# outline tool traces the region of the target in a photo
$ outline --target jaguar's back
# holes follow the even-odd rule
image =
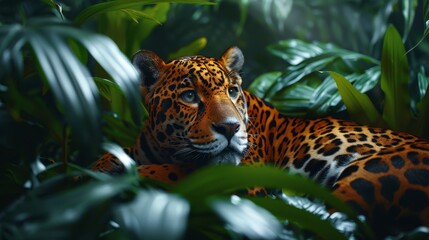
[[[243,64],[243,56],[239,48],[229,48],[219,60],[200,56],[180,58],[166,63],[152,52],[141,51],[134,56],[133,63],[141,72],[143,101],[150,114],[142,133],[135,146],[128,150],[131,156],[141,165],[140,174],[170,183],[178,180],[198,167],[209,164],[237,164],[248,165],[269,164],[308,176],[331,188],[335,194],[369,217],[371,223],[382,234],[396,228],[400,230],[409,229],[421,225],[429,226],[429,142],[404,133],[361,126],[351,122],[329,118],[310,120],[285,117],[264,101],[242,90],[239,72]],[[120,163],[108,153],[95,164],[94,169],[110,172],[121,171]]]
[[[249,101],[256,104],[249,104],[249,117],[251,121],[248,129],[249,141],[256,148],[243,158],[243,164],[269,163],[309,177],[332,188],[334,193],[361,213],[369,217],[371,223],[380,234],[387,233],[393,234],[397,231],[409,230],[421,225],[429,226],[429,142],[405,133],[359,125],[352,122],[329,118],[310,120],[284,117],[267,104],[259,104],[262,100],[247,93]],[[261,140],[258,135],[264,135],[265,139]],[[251,136],[257,136],[254,140]]]

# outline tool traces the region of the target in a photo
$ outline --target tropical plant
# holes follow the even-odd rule
[[[335,198],[325,189],[310,181],[272,168],[237,168],[225,167],[202,170],[176,186],[167,186],[139,177],[133,162],[116,143],[124,146],[132,144],[140,129],[145,116],[138,94],[138,75],[124,54],[130,55],[158,24],[166,21],[172,3],[211,3],[203,0],[187,1],[155,1],[160,4],[141,7],[154,1],[119,0],[96,3],[81,1],[71,1],[61,5],[52,1],[24,1],[7,1],[1,8],[0,25],[0,51],[2,70],[0,74],[0,126],[1,190],[0,238],[10,239],[83,238],[163,238],[174,239],[190,237],[235,238],[241,236],[249,238],[272,238],[286,235],[297,237],[310,234],[324,238],[333,237],[342,239],[355,234],[371,237],[371,232],[346,205]],[[230,197],[233,192],[256,185],[278,188],[310,195],[348,214],[332,219],[325,210],[313,213],[280,199],[261,199]],[[103,151],[111,151],[125,164],[127,172],[122,176],[114,177],[85,169]],[[206,45],[206,37],[197,37],[189,44],[176,49],[169,57],[195,53]],[[355,223],[356,227],[345,230],[335,226],[334,221]],[[51,153],[48,143],[53,143],[55,152]]]
[[[393,6],[402,6],[410,11],[402,11],[408,27],[403,39],[415,39],[411,30],[417,10],[415,1],[386,1],[382,4],[369,1],[295,1],[287,0],[247,1],[219,1],[216,6],[205,0],[163,0],[65,1],[61,4],[48,0],[3,0],[0,9],[0,132],[0,181],[2,188],[0,210],[0,238],[10,239],[141,238],[147,239],[160,238],[247,238],[252,239],[275,238],[373,238],[371,231],[348,207],[312,181],[269,167],[219,167],[202,169],[174,187],[139,177],[133,162],[120,147],[133,144],[146,116],[138,95],[138,76],[126,57],[142,46],[161,53],[166,59],[199,53],[215,56],[232,44],[243,46],[248,63],[243,75],[247,78],[263,73],[249,89],[270,100],[283,111],[297,115],[318,115],[330,110],[337,111],[344,109],[333,81],[326,80],[328,75],[318,71],[336,71],[347,77],[359,91],[365,92],[376,85],[383,67],[375,56],[384,30],[372,31],[388,24],[389,15],[397,12]],[[91,171],[86,168],[103,151],[111,151],[126,165],[126,173],[118,178]],[[272,198],[254,198],[236,195],[242,190],[255,185],[284,190]],[[354,23],[358,7],[362,7],[377,18],[372,29],[363,29]],[[288,19],[304,14],[309,20],[296,25]],[[329,19],[347,12],[347,21],[333,22]],[[418,76],[422,85],[427,84],[424,67]],[[325,204],[344,213],[328,214]],[[321,202],[305,200],[301,194],[308,195]],[[425,231],[417,231],[408,236],[421,236]],[[278,55],[286,60],[287,68],[278,60]],[[254,36],[254,26],[264,31]],[[357,31],[357,38],[350,34],[341,31]],[[359,21],[372,22],[358,14]],[[424,42],[412,53],[423,50]],[[293,36],[301,40],[282,40]],[[306,43],[317,38],[319,43]],[[422,60],[413,53],[413,59]],[[187,5],[171,3],[192,3]]]
[[[427,1],[386,1],[384,7],[373,17],[373,25],[368,24],[374,33],[370,41],[364,41],[368,45],[365,49],[357,48],[360,52],[345,50],[350,46],[347,40],[342,48],[332,44],[338,36],[348,37],[350,34],[334,35],[329,44],[325,44],[317,42],[309,43],[298,39],[284,40],[268,46],[268,51],[272,54],[281,58],[289,63],[285,70],[265,73],[261,75],[250,85],[249,90],[257,95],[266,99],[286,114],[311,117],[327,115],[338,115],[345,118],[343,111],[345,107],[342,101],[346,103],[348,112],[353,120],[364,124],[409,132],[422,137],[429,138],[428,130],[423,126],[427,119],[427,101],[425,95],[429,80],[426,75],[426,61],[421,59],[422,55],[427,53],[426,47],[427,43],[423,39],[428,33],[428,25],[420,31],[410,31],[411,28],[416,29],[415,16],[423,16],[424,23],[428,21],[427,6]],[[403,34],[402,38],[393,25],[388,27],[390,23],[401,24],[403,28]],[[402,22],[394,18],[398,13],[402,15]],[[351,87],[347,82],[351,82],[356,91],[351,92]],[[359,93],[368,93],[372,101],[369,101],[365,95]],[[406,52],[403,42],[411,49]],[[343,75],[347,81],[343,78],[335,73]],[[379,116],[379,112],[383,112],[383,117]],[[358,23],[366,23],[367,19]],[[338,93],[336,82],[340,91]],[[355,33],[360,35],[360,30]],[[319,2],[318,7],[323,6]],[[376,56],[380,53],[381,57]]]

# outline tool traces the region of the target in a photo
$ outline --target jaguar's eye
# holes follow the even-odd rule
[[[231,86],[228,90],[228,93],[231,98],[235,98],[238,97],[239,90],[238,87],[234,86],[232,88]]]
[[[189,91],[184,91],[184,92],[180,94],[180,98],[184,101],[188,103],[195,103],[197,100],[196,92],[192,90],[187,90]]]

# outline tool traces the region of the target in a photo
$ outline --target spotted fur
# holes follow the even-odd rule
[[[331,188],[335,194],[367,216],[372,224],[381,234],[390,233],[394,230],[407,230],[420,225],[429,226],[429,142],[405,133],[359,125],[352,122],[328,118],[314,120],[286,117],[261,99],[241,89],[241,79],[238,73],[243,65],[243,56],[239,48],[229,48],[219,60],[202,56],[184,57],[166,63],[155,54],[148,51],[140,51],[133,57],[133,63],[140,71],[142,78],[141,90],[144,103],[150,114],[144,129],[135,146],[127,150],[140,166],[139,170],[141,175],[173,184],[200,166],[211,164],[257,165],[268,164],[307,176]],[[110,154],[106,154],[95,165],[93,169],[113,173],[119,173],[124,170],[119,161]]]

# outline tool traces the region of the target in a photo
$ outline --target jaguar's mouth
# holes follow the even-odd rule
[[[240,137],[236,136],[229,141],[225,139],[216,139],[213,141],[202,143],[189,143],[185,146],[179,150],[175,152],[173,156],[176,161],[182,163],[189,163],[195,165],[201,166],[210,165],[223,165],[225,164],[236,165],[240,164],[242,158],[247,150],[247,135]]]
[[[239,165],[243,156],[243,154],[234,150],[230,148],[228,148],[223,151],[209,160],[208,164],[211,165],[227,165],[225,164],[232,165]]]
[[[193,148],[184,148],[174,154],[175,159],[176,162],[197,165],[197,166],[216,165],[223,165],[227,164],[232,165],[238,165],[243,157],[245,151],[241,152],[234,148],[228,146],[219,152],[215,154],[197,150]]]

